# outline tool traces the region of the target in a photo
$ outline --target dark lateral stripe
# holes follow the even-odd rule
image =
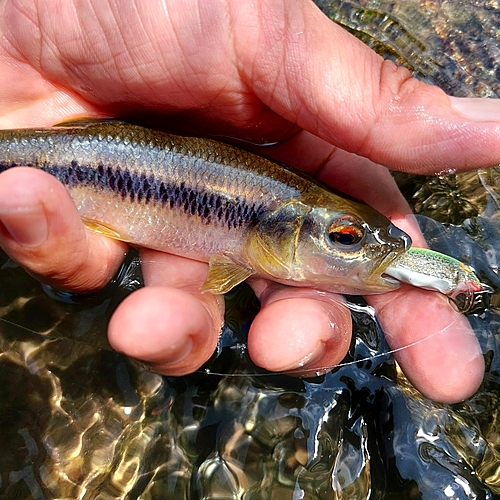
[[[206,225],[214,222],[232,228],[239,228],[254,220],[262,210],[262,206],[251,205],[242,200],[228,199],[218,194],[201,189],[195,189],[182,182],[178,184],[174,184],[155,179],[153,175],[137,174],[129,171],[102,165],[89,167],[73,161],[70,166],[44,165],[38,167],[52,175],[69,188],[76,186],[89,186],[97,191],[101,190],[112,191],[123,199],[132,202],[148,204],[152,202],[174,209],[179,209],[188,215],[198,216]],[[0,172],[17,165],[0,163]]]

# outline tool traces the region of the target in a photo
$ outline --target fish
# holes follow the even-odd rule
[[[384,274],[385,269],[411,246],[411,238],[371,207],[336,193],[299,171],[228,144],[210,139],[176,135],[115,120],[94,120],[82,119],[62,123],[48,128],[0,130],[0,172],[18,166],[30,166],[47,172],[55,177],[67,188],[86,226],[104,235],[137,246],[166,252],[209,263],[208,276],[201,290],[217,294],[226,293],[249,277],[258,277],[289,285],[350,294],[383,293],[401,285]]]
[[[397,258],[385,269],[385,273],[396,280],[418,287],[439,292],[449,297],[461,312],[468,312],[474,306],[477,294],[491,291],[490,287],[479,280],[473,268],[450,256],[426,248],[411,247],[408,251],[402,254]]]
[[[51,128],[0,130],[0,171],[23,165],[40,169],[56,177],[68,190],[86,226],[106,236],[138,246],[158,250],[209,263],[208,276],[201,290],[217,294],[226,293],[250,277],[259,277],[294,286],[304,286],[346,294],[364,294],[381,293],[399,288],[404,283],[441,292],[456,302],[459,295],[471,297],[483,288],[471,268],[453,258],[429,250],[411,247],[411,238],[376,210],[339,194],[295,169],[241,149],[212,139],[182,136],[148,129],[116,120],[96,120],[83,119],[61,123]]]

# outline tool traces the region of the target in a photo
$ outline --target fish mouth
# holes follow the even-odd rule
[[[402,285],[402,281],[401,281],[390,274],[386,272],[393,262],[395,262],[401,255],[401,253],[396,253],[392,252],[385,256],[382,260],[377,266],[372,269],[371,273],[372,277],[371,281],[383,286],[388,289],[395,289]]]
[[[386,273],[382,273],[379,278],[389,285],[394,286],[394,287],[399,286],[403,284],[403,282],[397,279]]]
[[[381,287],[386,290],[397,289],[403,282],[386,272],[389,267],[411,248],[412,244],[411,238],[403,231],[391,224],[388,229],[386,234],[381,235],[380,232],[376,234],[377,244],[373,245],[368,253],[371,254],[374,264],[369,272],[370,276],[369,280],[371,284]]]

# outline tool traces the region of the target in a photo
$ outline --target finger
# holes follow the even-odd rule
[[[30,168],[19,167],[3,172],[0,176],[0,246],[17,262],[40,280],[55,287],[76,292],[88,292],[102,287],[114,276],[126,253],[128,247],[123,243],[108,239],[87,230],[82,223],[74,204],[65,188],[55,179],[45,172]]]
[[[269,371],[282,372],[294,372],[301,375],[317,375],[322,374],[336,366],[345,356],[350,344],[352,326],[350,313],[343,303],[343,299],[337,295],[309,289],[298,289],[270,283],[264,280],[251,280],[251,284],[261,301],[262,308],[253,321],[248,336],[248,349],[253,362]]]
[[[344,30],[330,21],[310,1],[288,2],[263,1],[232,3],[235,23],[246,27],[233,33],[238,67],[251,90],[275,112],[335,145],[392,168],[421,173],[431,173],[451,168],[466,169],[491,166],[500,161],[500,102],[493,99],[486,105],[476,100],[450,98],[441,90],[412,78],[408,70],[384,60]]]
[[[373,306],[391,348],[399,350],[394,354],[405,374],[415,387],[426,396],[435,400],[448,403],[458,402],[472,395],[480,385],[484,374],[484,362],[479,343],[465,316],[457,312],[444,295],[405,285],[400,289],[387,294],[367,296],[368,303]],[[410,232],[420,246],[425,246],[423,241],[417,240],[419,231],[415,232],[411,219],[400,219],[399,227],[404,230]]]
[[[3,80],[0,86],[0,101],[1,105],[0,124],[0,129],[13,129],[22,127],[39,126],[49,127],[55,124],[76,116],[97,116],[98,114],[95,109],[90,103],[86,102],[76,94],[54,85],[53,81],[49,81],[43,78],[38,70],[20,61],[13,61],[10,57],[3,53],[0,42],[0,72],[3,76]]]
[[[271,147],[257,149],[262,152],[316,177],[326,184],[369,205],[384,214],[398,227],[404,230],[410,235],[415,246],[426,247],[425,240],[407,202],[404,198],[390,172],[383,166],[373,163],[368,159],[342,150],[313,135],[306,131],[302,130],[289,139]]]
[[[397,226],[401,224],[412,238],[416,246],[425,246],[425,241],[411,213],[411,209],[401,193],[392,175],[384,166],[376,164],[366,158],[347,152],[328,143],[302,129],[289,139],[271,147],[261,148],[256,148],[258,152],[274,158],[316,177],[326,184],[369,205],[384,214]]]
[[[122,302],[112,316],[108,329],[108,336],[110,343],[115,350],[147,363],[153,371],[166,375],[175,376],[185,375],[194,371],[207,361],[214,353],[223,323],[223,299],[214,295],[200,293],[199,288],[206,278],[208,266],[206,264],[159,252],[145,250],[140,253],[146,287],[133,293]]]
[[[398,350],[394,355],[410,382],[423,394],[431,399],[446,403],[455,403],[461,401],[475,393],[481,383],[484,372],[484,361],[479,343],[465,316],[457,312],[451,307],[447,298],[440,294],[405,286],[404,289],[383,295],[370,297],[369,301],[375,308],[380,322],[391,348]]]
[[[367,301],[375,307],[380,322],[392,349],[404,349],[395,354],[406,375],[421,392],[431,398],[445,402],[455,402],[471,395],[476,391],[482,379],[484,366],[479,344],[473,331],[465,317],[455,311],[443,295],[406,286],[401,290],[388,294],[367,297]],[[394,224],[408,233],[416,246],[426,247],[426,243],[408,206],[388,171],[364,158],[350,154],[338,149],[328,152],[328,148],[323,148],[323,165],[317,176],[326,183],[336,183],[340,188],[386,214]],[[317,148],[307,148],[311,151],[322,151],[322,146],[317,139],[313,139]],[[432,353],[437,353],[442,362],[437,362]],[[299,142],[304,143],[308,138],[302,138]],[[377,190],[372,189],[373,184],[377,186]]]
[[[288,140],[266,149],[267,153],[278,159],[317,176],[321,180],[373,206],[386,215],[398,226],[404,228],[418,246],[425,246],[425,241],[406,201],[401,194],[394,180],[387,169],[364,158],[341,150],[332,146],[321,139],[305,131],[301,131]],[[322,351],[325,330],[332,335],[332,331],[324,327],[329,321],[325,318],[329,315],[336,316],[337,321],[332,323],[345,332],[351,332],[350,314],[344,314],[328,305],[326,311],[316,311],[308,317],[290,300],[289,311],[286,315],[279,309],[273,314],[271,304],[262,312],[262,324],[257,317],[252,326],[256,331],[255,337],[249,334],[249,349],[254,360],[258,359],[260,365],[276,371],[283,370],[283,346],[289,337],[278,337],[276,349],[264,349],[272,331],[290,331],[291,326],[299,325],[302,331],[307,331],[307,340],[298,339],[294,347],[297,351],[289,359],[290,365],[296,367],[301,361],[301,357],[313,356],[314,349]],[[331,341],[327,352],[331,359],[314,360],[310,365],[314,367],[337,365],[347,352],[340,342]],[[315,309],[321,309],[326,306],[315,303]],[[290,298],[295,293],[302,293],[298,290],[289,292]],[[253,351],[254,340],[258,347]],[[316,325],[312,330],[307,325]],[[318,300],[318,294],[311,299]],[[305,347],[304,351],[299,350],[300,346]],[[374,190],[374,184],[380,189]],[[317,335],[310,335],[311,330]],[[304,345],[308,340],[311,345]],[[286,303],[280,308],[285,309]],[[270,326],[279,323],[276,327]]]

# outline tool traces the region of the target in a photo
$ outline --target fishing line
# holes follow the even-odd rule
[[[389,356],[389,355],[403,351],[422,343],[440,334],[450,328],[455,322],[455,321],[445,327],[425,337],[400,347],[379,353],[375,354],[371,356],[337,364],[333,366],[325,366],[316,368],[310,372],[313,373],[317,372],[317,376],[324,375],[328,372],[338,368],[342,368],[347,367]],[[242,373],[232,374],[212,371],[210,368],[206,368],[195,371],[198,373],[217,376],[238,377],[267,377],[289,375],[294,375],[294,371],[286,372],[247,373]],[[309,376],[305,376],[302,378],[309,378],[314,375]]]
[[[348,367],[362,363],[372,362],[406,350],[418,345],[425,341],[429,340],[436,337],[448,329],[454,324],[455,321],[446,326],[442,329],[429,334],[425,337],[397,348],[339,363],[333,366],[326,366],[318,367],[310,371],[311,375],[317,374],[317,376],[323,375],[330,371],[335,369]],[[62,334],[56,329],[51,330],[51,333],[41,333],[23,325],[0,317],[0,320],[6,324],[40,336],[46,339],[56,340],[63,338],[68,338],[81,344],[100,349],[106,349],[106,346],[96,346],[90,343]],[[256,372],[260,369],[256,366],[254,374],[250,371],[243,373],[226,373],[217,371],[213,371],[209,368],[201,368],[194,373],[223,377],[275,377],[287,375],[293,375],[293,372]],[[134,272],[142,259],[130,255],[128,265],[122,266],[121,273],[119,273],[119,281],[121,286],[126,288],[133,282],[132,290],[138,282]],[[343,305],[355,313],[368,315],[374,322],[376,317],[376,313],[374,308],[368,305],[355,303],[349,300],[341,302]],[[389,333],[386,327],[385,336]],[[392,332],[392,335],[397,335],[397,332]],[[376,335],[381,335],[378,331]],[[299,369],[295,371],[299,374]],[[128,280],[132,280],[130,284]]]
[[[54,333],[48,334],[44,334],[46,333],[36,331],[28,327],[22,325],[18,323],[13,322],[4,318],[0,317],[0,322],[3,322],[14,327],[36,335],[46,340],[59,340],[68,339],[82,345],[96,349],[102,350],[106,350],[116,352],[112,348],[107,349],[103,346],[97,346],[89,342],[86,342],[83,340],[65,335],[54,329],[49,330]],[[0,354],[2,354],[1,350]]]
[[[490,186],[485,177],[491,174],[491,172],[483,170],[479,170],[477,173],[481,184],[485,190],[490,196],[492,202],[494,203],[496,210],[498,210],[499,206],[499,202],[497,194]]]
[[[352,366],[361,363],[373,361],[403,351],[420,344],[440,334],[450,328],[456,322],[454,321],[443,328],[425,337],[400,347],[365,357],[350,361],[339,363],[333,366],[325,366],[316,368],[310,373],[317,373],[319,377],[332,370]],[[289,372],[243,373],[229,373],[213,371],[209,368],[196,370],[194,373],[203,374],[208,376],[231,377],[237,378],[246,377],[273,377],[293,375],[293,371]],[[51,330],[58,336],[41,333],[22,325],[0,317],[0,321],[12,326],[37,335],[50,340],[55,340],[63,338],[68,338],[79,343],[93,347],[92,345],[81,340],[65,336],[56,330]],[[355,305],[353,309],[360,310],[367,313],[367,309],[373,309],[369,306],[359,306]],[[308,379],[308,376],[303,377]]]

